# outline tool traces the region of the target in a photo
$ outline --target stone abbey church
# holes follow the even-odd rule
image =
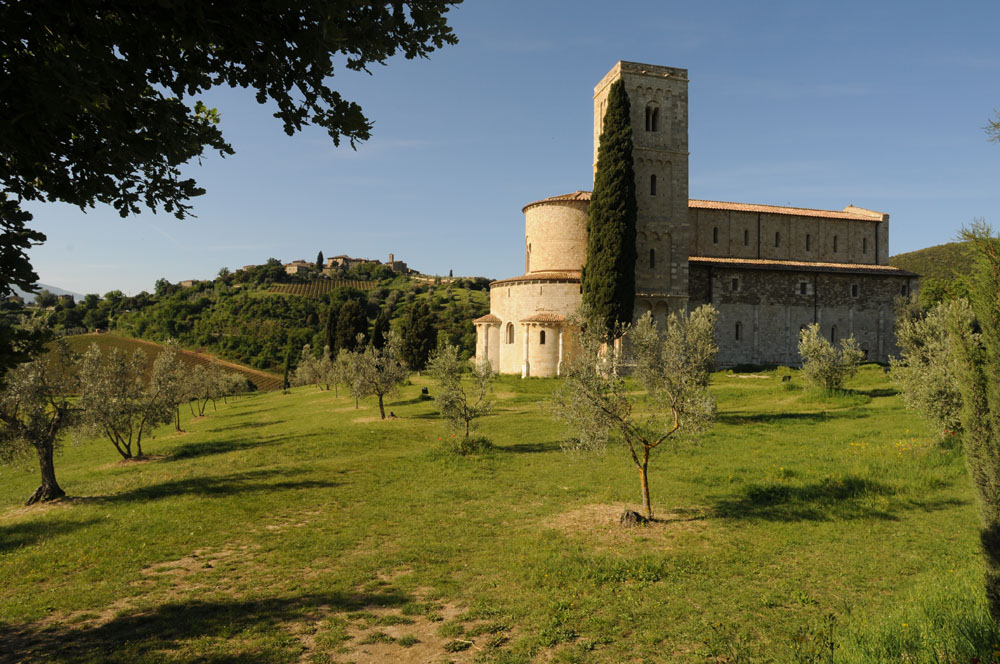
[[[597,84],[594,94],[594,165],[609,87],[621,78],[630,100],[634,167],[638,208],[635,318],[649,311],[661,325],[669,313],[710,303],[719,311],[716,333],[719,366],[743,364],[800,364],[797,348],[800,328],[817,322],[824,336],[835,341],[853,334],[870,360],[885,362],[894,351],[893,299],[915,292],[918,275],[888,266],[889,215],[851,205],[839,211],[688,199],[688,79],[687,70],[621,61]],[[558,376],[572,346],[567,321],[581,303],[581,268],[585,261],[588,190],[543,199],[525,206],[525,270],[523,275],[490,283],[490,314],[477,319],[477,359],[488,358],[496,371],[527,376]]]

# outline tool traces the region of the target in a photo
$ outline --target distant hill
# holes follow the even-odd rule
[[[968,274],[971,269],[973,258],[973,250],[971,244],[967,242],[952,242],[894,256],[889,259],[891,265],[916,273],[926,278],[951,281],[957,276]]]
[[[921,276],[919,295],[920,304],[926,308],[942,300],[964,296],[967,288],[958,278],[970,274],[973,264],[974,250],[969,242],[952,242],[894,256],[889,261],[891,265],[916,273]]]
[[[84,296],[80,294],[53,286],[40,283],[38,285],[38,291],[47,290],[56,295],[71,295],[77,300],[81,300]],[[14,286],[13,288],[14,294],[22,297],[25,301],[27,303],[33,302],[37,293],[29,293]]]

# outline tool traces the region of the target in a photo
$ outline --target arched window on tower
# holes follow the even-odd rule
[[[835,343],[838,339],[838,329],[837,325],[831,325],[830,338],[831,343]]]
[[[649,187],[651,196],[656,196],[656,174],[651,174],[650,177],[650,183]]]
[[[838,238],[835,234],[835,236],[833,236],[833,252],[837,252],[838,250]]]
[[[781,239],[780,232],[775,232],[775,236],[774,245],[776,248],[780,247],[780,243]]]
[[[649,249],[649,269],[655,269],[655,249]]]
[[[744,245],[747,246],[749,245],[749,230],[745,228],[744,233]]]
[[[806,238],[806,251],[810,251],[811,249],[811,235],[807,233]]]
[[[511,345],[514,341],[514,327],[512,323],[508,323],[506,331],[506,343]]]
[[[713,227],[713,242],[714,244],[718,244],[718,239],[719,235],[718,231],[718,227]]]
[[[651,103],[646,106],[645,113],[645,120],[646,122],[645,127],[646,131],[655,132],[659,131],[659,108],[655,104]]]
[[[539,336],[539,344],[541,345],[545,345],[546,339],[546,335],[544,330],[541,330]]]
[[[742,326],[741,322],[736,322],[735,327],[735,340],[739,342],[742,338]]]

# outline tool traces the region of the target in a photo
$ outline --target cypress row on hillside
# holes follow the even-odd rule
[[[595,180],[588,214],[586,260],[582,278],[583,302],[603,325],[607,336],[611,335],[617,323],[630,324],[633,315],[635,283],[637,205],[632,153],[633,149],[629,100],[622,81],[618,80],[610,87],[599,145]]]

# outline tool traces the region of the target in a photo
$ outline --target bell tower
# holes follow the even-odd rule
[[[635,318],[651,310],[657,322],[664,323],[667,313],[686,308],[688,297],[688,253],[690,230],[688,215],[688,71],[683,69],[619,61],[594,89],[594,167],[596,171],[599,141],[610,85],[618,79],[623,81],[630,102],[633,143],[633,166],[636,180],[637,216],[637,245]]]

